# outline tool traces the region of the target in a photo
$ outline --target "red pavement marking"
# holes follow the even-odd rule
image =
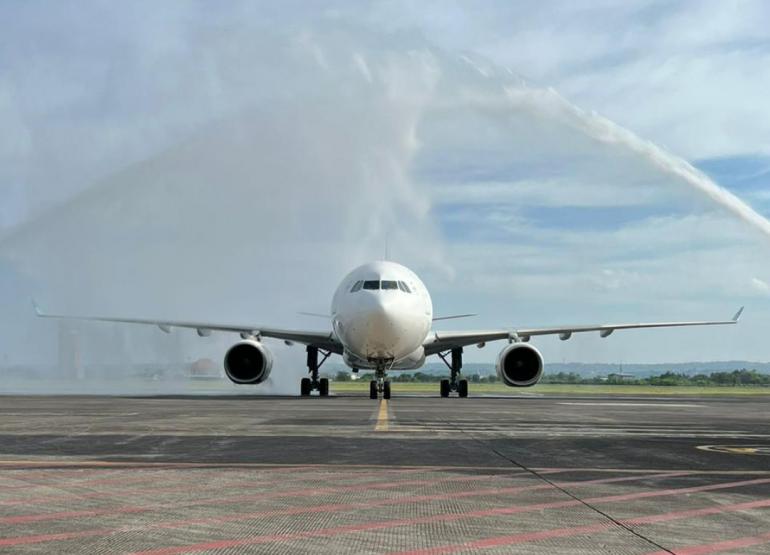
[[[139,510],[132,507],[130,512],[147,512],[161,508],[174,507],[184,507],[212,505],[221,505],[235,501],[252,501],[285,497],[306,496],[371,490],[392,489],[407,485],[433,485],[439,483],[462,481],[474,481],[486,479],[488,476],[456,476],[447,478],[430,480],[418,480],[376,483],[370,483],[333,488],[296,489],[281,491],[220,497],[176,503],[171,503],[144,507]],[[77,511],[61,511],[57,512],[0,517],[0,523],[13,524],[30,521],[57,520],[65,518],[72,518]],[[8,505],[33,504],[40,502],[66,500],[72,497],[65,495],[2,501],[0,503]],[[205,486],[193,489],[181,486],[176,488],[136,490],[129,490],[121,493],[159,493],[172,491],[197,491],[211,489],[220,489],[220,486]],[[71,496],[80,498],[89,498],[116,495],[114,491],[107,492],[94,492]],[[95,510],[94,514],[105,516],[124,512],[124,508]],[[506,477],[525,475],[527,473],[508,473]],[[83,511],[88,514],[94,511]]]
[[[0,500],[0,505],[12,506],[17,505],[31,505],[43,503],[62,501],[74,501],[80,499],[86,499],[102,497],[109,495],[115,495],[114,491],[110,492],[97,492],[69,493],[64,495],[52,496],[29,497],[20,499]]]
[[[274,542],[281,542],[307,538],[331,536],[346,533],[438,522],[449,522],[463,519],[505,515],[555,508],[562,508],[582,505],[586,502],[596,503],[605,502],[625,501],[657,496],[676,495],[766,483],[770,483],[770,479],[758,479],[676,489],[668,489],[587,499],[583,501],[575,500],[491,509],[451,514],[438,514],[426,517],[373,522],[287,534],[255,536],[247,538],[233,539],[170,547],[138,552],[134,555],[171,555],[179,553],[195,552]]]
[[[517,486],[502,488],[496,488],[437,494],[408,497],[409,502],[420,502],[446,499],[450,498],[454,499],[459,498],[493,495],[499,495],[512,494],[533,491],[553,489],[554,485],[546,483],[528,486]],[[664,474],[627,476],[610,478],[565,482],[555,482],[555,486],[564,488],[569,487],[577,487],[640,480],[654,478],[670,477],[687,475],[687,472],[676,472],[674,473]]]
[[[182,520],[157,523],[144,527],[135,527],[89,530],[83,531],[84,537],[98,535],[107,535],[124,530],[129,531],[151,528],[172,528],[190,525],[216,523],[290,514],[341,511],[353,509],[366,509],[378,506],[415,503],[429,497],[433,499],[450,498],[455,495],[464,497],[469,492],[458,492],[434,496],[422,496],[383,500],[376,502],[365,502],[297,508],[234,514],[224,516]],[[493,510],[487,515],[485,511],[460,514],[439,515],[435,517],[429,517],[428,521],[439,520],[456,520],[468,516],[493,516],[497,510],[506,513],[577,505],[581,503],[571,500],[547,504],[530,505]],[[595,485],[600,483],[638,480],[659,477],[660,473],[646,476],[629,476],[618,478],[608,478],[574,483],[571,485]],[[38,537],[40,542],[54,541],[47,535],[0,539],[0,545],[14,545],[17,539],[24,543],[39,543],[29,539]],[[401,526],[415,521],[391,521],[362,525],[362,530],[371,526],[378,527]],[[198,504],[194,502],[183,504],[170,504],[166,505],[175,508],[184,507]],[[730,487],[736,484],[743,485],[744,481],[721,485],[721,487]],[[541,487],[537,486],[524,486],[515,489],[524,490]],[[489,491],[477,490],[477,495],[487,495]],[[79,536],[75,535],[62,539],[71,539]]]
[[[120,485],[138,483],[154,480],[163,480],[163,476],[153,473],[154,474],[133,478],[125,476],[61,482],[62,481],[6,486],[0,486],[0,489],[29,489],[51,487],[57,488],[116,484]],[[422,472],[421,468],[410,468],[408,469],[383,469],[378,471],[345,473],[341,472],[332,473],[318,469],[307,470],[307,474],[303,476],[290,478],[280,478],[282,483],[309,481],[317,478],[308,474],[321,473],[319,478],[326,482],[339,480],[350,481],[351,478],[378,477],[394,473],[401,475]],[[228,482],[214,486],[203,486],[195,490],[214,489],[221,489],[233,487],[252,486],[260,482],[255,479],[247,480],[243,479],[236,482]],[[205,476],[193,474],[181,480],[175,479],[174,482],[201,481]],[[497,477],[516,476],[526,474],[526,472],[509,472],[490,475],[486,477]],[[189,488],[171,488],[163,489],[151,488],[153,492],[189,491]],[[562,470],[555,469],[545,472],[549,474],[563,472]],[[14,500],[8,500],[8,504],[19,504]],[[300,467],[292,467],[292,471],[300,469]],[[273,475],[267,475],[266,479],[272,479]],[[132,490],[141,493],[144,490]],[[0,499],[0,505],[5,503]],[[307,467],[301,467],[304,471]],[[78,496],[74,492],[72,496]]]
[[[87,517],[110,515],[132,513],[139,513],[149,511],[144,507],[128,507],[113,508],[101,510],[97,509],[91,510],[69,511],[11,516],[5,517],[0,517],[0,524],[18,524],[43,521]]]
[[[126,475],[131,469],[120,468],[114,469],[106,469],[98,468],[83,470],[62,470],[31,472],[24,471],[18,477],[4,476],[19,481],[27,481],[30,477],[34,478],[35,476],[54,479],[50,482],[32,482],[21,485],[0,485],[0,489],[16,489],[55,486],[59,487],[63,485],[72,486],[116,483],[120,484],[129,483],[137,483],[154,479],[158,477],[158,473],[176,470],[172,467],[149,468],[143,467],[138,471],[147,473],[140,477],[131,478]],[[319,471],[313,467],[305,466],[296,467],[271,469],[257,468],[253,469],[271,474],[293,473],[300,471]],[[61,478],[69,475],[87,478],[83,480],[62,482]],[[185,481],[198,479],[199,475],[194,475],[184,478]],[[102,478],[98,475],[109,474],[113,477]],[[97,478],[92,477],[96,472]],[[0,466],[0,473],[4,470]],[[114,476],[118,473],[123,475]]]
[[[741,548],[754,546],[770,542],[770,532],[762,535],[746,537],[709,544],[697,545],[671,549],[671,551],[677,555],[705,555],[709,554],[735,550]],[[661,551],[657,551],[646,555],[670,555],[670,552]]]
[[[674,518],[687,518],[717,514],[724,512],[732,512],[762,508],[770,506],[770,499],[759,500],[727,505],[719,505],[698,509],[694,509],[667,513],[663,515],[653,515],[624,520],[623,522],[629,525],[633,525],[652,524],[665,521]]]
[[[529,542],[558,537],[563,537],[603,531],[615,526],[614,522],[605,522],[600,524],[547,530],[534,532],[493,537],[472,541],[429,548],[391,553],[390,555],[440,555],[473,549],[497,547]],[[665,522],[702,516],[770,507],[770,499],[682,511],[677,511],[623,520],[619,521],[628,526]],[[713,551],[685,552],[689,555],[699,555],[703,553],[712,553]],[[647,555],[671,555],[665,551],[658,551]],[[678,555],[684,555],[685,551],[673,550]],[[766,541],[770,541],[769,535]]]
[[[140,466],[138,471],[153,472],[153,474],[134,478],[127,477],[126,473],[133,469],[120,467],[112,469],[96,468],[73,470],[58,470],[31,472],[25,471],[17,477],[9,476],[4,477],[19,481],[26,481],[31,477],[52,478],[51,482],[33,482],[25,484],[0,485],[0,489],[30,489],[39,487],[86,486],[98,484],[116,484],[139,483],[159,478],[157,472],[177,470],[177,466],[171,463],[167,465],[161,463],[156,466]],[[315,466],[294,466],[290,467],[247,467],[242,470],[257,471],[270,474],[271,479],[273,474],[294,473],[304,471],[309,473],[316,472],[322,473],[326,468]],[[422,469],[382,469],[380,473],[401,472],[417,472]],[[63,482],[60,478],[68,475],[85,476],[85,480],[69,481]],[[119,472],[123,472],[122,476],[94,479],[90,476],[94,473],[113,475]],[[183,469],[199,469],[205,470],[209,467],[204,465],[198,466],[182,466]],[[201,476],[193,475],[177,481],[189,481],[198,480]],[[292,480],[300,481],[308,479],[306,475]],[[249,484],[245,480],[237,485]],[[363,473],[350,472],[353,476]],[[0,464],[0,472],[6,471]],[[348,474],[344,478],[349,479]]]
[[[249,494],[200,500],[190,503],[195,505],[216,504],[223,504],[230,501],[255,500],[298,495],[317,495],[361,491],[372,489],[390,489],[407,486],[433,485],[439,483],[462,481],[477,481],[490,479],[485,474],[475,476],[456,476],[438,479],[428,479],[397,481],[391,481],[379,483],[368,483],[339,487],[307,488],[263,493]],[[60,495],[43,496],[32,498],[28,497],[17,499],[0,500],[0,505],[12,506],[75,500],[83,498],[111,497],[117,494],[114,490],[80,493],[76,492],[66,492]],[[120,495],[151,493],[166,493],[204,491],[212,489],[224,489],[230,486],[226,484],[204,485],[193,488],[188,485],[181,485],[169,488],[159,488],[129,489],[121,491]],[[505,476],[524,476],[526,472],[509,473]]]
[[[293,490],[242,495],[231,497],[220,497],[189,502],[163,504],[155,506],[118,508],[97,510],[73,511],[65,511],[0,517],[0,524],[16,524],[28,522],[57,520],[82,516],[109,516],[113,514],[147,512],[167,507],[186,507],[213,504],[224,504],[232,501],[269,499],[302,495],[321,495],[325,493],[356,491],[375,489],[390,489],[406,485],[430,485],[447,482],[484,480],[487,476],[458,476],[435,480],[420,480],[366,484],[337,488]],[[549,483],[530,486],[520,486],[428,495],[409,497],[410,502],[421,502],[444,499],[448,497],[456,498],[485,495],[498,495],[553,488]],[[687,472],[672,472],[661,474],[657,473],[644,476],[637,475],[558,483],[560,487],[580,486],[687,475]],[[133,490],[133,493],[142,492],[159,493],[167,490],[159,489]],[[526,471],[504,475],[506,477],[527,475]],[[218,489],[217,485],[194,489]],[[364,504],[358,503],[355,508],[367,508]],[[175,488],[171,491],[183,489],[188,492],[190,488]]]
[[[46,478],[50,477],[57,478],[71,476],[82,476],[92,472],[105,474],[118,472],[118,469],[106,469],[98,468],[85,470],[81,469],[44,470],[31,470],[24,468],[12,469],[0,466],[0,472],[6,473],[3,478],[10,478],[15,480],[19,479],[36,478]],[[19,478],[14,477],[18,474]]]
[[[156,527],[176,527],[189,524],[205,524],[209,522],[224,522],[249,518],[283,515],[288,514],[341,511],[353,509],[364,509],[386,505],[423,502],[451,498],[462,498],[475,496],[513,494],[521,492],[553,488],[550,484],[539,484],[532,486],[523,486],[477,490],[408,497],[378,501],[323,505],[323,511],[318,506],[293,509],[230,514],[225,516],[175,521],[166,524],[160,523]],[[168,504],[152,507],[129,507],[112,509],[60,512],[0,517],[0,524],[16,524],[37,521],[56,520],[86,516],[110,516],[114,514],[148,512],[166,507],[182,508],[198,503]],[[679,476],[686,473],[678,472],[661,475],[606,478],[579,482],[563,482],[560,486],[585,486],[662,477]],[[279,495],[275,497],[295,496],[295,493]]]
[[[467,542],[455,545],[448,545],[431,548],[394,553],[389,555],[441,555],[469,549],[486,548],[532,542],[547,539],[599,532],[603,531],[614,525],[610,523],[603,523],[576,527],[545,530],[487,539]]]
[[[367,502],[355,502],[343,504],[330,504],[305,508],[300,507],[252,513],[239,513],[218,517],[211,517],[161,523],[153,527],[170,528],[179,527],[180,525],[218,523],[281,515],[323,512],[340,512],[353,509],[369,509],[382,506],[410,504],[428,501],[461,498],[473,496],[497,495],[509,493],[516,493],[553,487],[547,484],[542,485],[467,491],[420,496],[416,496]],[[601,479],[571,483],[573,485],[595,485],[607,483],[645,479],[651,476],[639,476],[637,477],[626,477]],[[679,476],[683,473],[671,473]]]

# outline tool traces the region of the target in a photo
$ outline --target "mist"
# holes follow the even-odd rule
[[[674,177],[741,219],[767,238],[770,238],[770,220],[755,211],[750,205],[719,185],[684,159],[673,154],[651,141],[644,140],[629,130],[598,114],[585,111],[571,103],[551,88],[539,89],[526,86],[505,88],[513,109],[535,109],[559,119],[567,125],[576,127],[587,135],[601,142],[620,146],[638,156],[653,166]]]
[[[326,37],[323,48],[309,34],[283,36],[211,34],[192,36],[188,55],[163,69],[178,77],[195,76],[180,91],[201,83],[218,91],[210,121],[200,122],[149,156],[111,172],[52,208],[46,204],[24,223],[8,232],[1,245],[2,258],[26,279],[19,279],[12,315],[15,343],[9,356],[21,364],[35,364],[41,388],[50,388],[50,379],[69,381],[53,363],[61,354],[62,336],[76,335],[81,365],[91,368],[82,387],[136,373],[128,368],[160,361],[182,363],[205,357],[220,363],[225,350],[237,337],[193,338],[194,332],[175,330],[182,338],[170,338],[154,329],[34,321],[28,299],[33,296],[49,311],[86,315],[120,315],[311,328],[329,324],[297,315],[298,311],[327,312],[332,291],[350,267],[382,256],[386,245],[403,260],[420,259],[441,269],[440,249],[427,216],[428,198],[408,178],[408,167],[416,150],[415,127],[436,83],[436,68],[429,52],[387,51],[366,58],[345,36]],[[295,393],[304,370],[304,348],[271,344],[277,359],[270,382],[256,391]],[[273,54],[268,62],[251,55],[269,48]],[[19,338],[19,327],[36,330]],[[193,94],[191,112],[201,108]],[[32,187],[45,192],[44,182]],[[104,334],[118,337],[105,342]]]
[[[645,303],[689,285],[688,274],[671,272],[666,291],[658,267],[645,268],[644,279],[605,268],[613,246],[579,245],[575,239],[533,227],[516,211],[526,207],[600,205],[654,209],[677,207],[683,232],[664,239],[666,248],[691,249],[713,238],[687,226],[689,214],[718,207],[767,236],[770,223],[756,211],[683,160],[606,119],[572,105],[553,90],[533,86],[509,70],[436,48],[422,33],[412,30],[387,33],[330,17],[278,25],[243,8],[215,17],[174,4],[145,22],[109,17],[107,25],[123,29],[114,43],[90,22],[77,22],[85,44],[63,39],[60,49],[75,62],[46,78],[50,52],[26,52],[30,67],[16,67],[17,94],[0,94],[0,118],[16,140],[2,146],[2,183],[14,184],[14,204],[0,229],[1,365],[6,369],[5,390],[31,392],[297,393],[305,362],[304,348],[267,341],[276,358],[270,382],[254,387],[235,386],[220,378],[222,357],[237,337],[220,333],[204,339],[185,329],[166,335],[153,327],[45,321],[33,317],[29,299],[33,297],[48,311],[73,314],[197,320],[244,325],[325,329],[325,321],[296,315],[300,311],[326,313],[333,289],[352,266],[384,256],[386,243],[393,258],[415,269],[435,292],[437,311],[445,313],[483,312],[473,327],[594,320],[596,304]],[[766,269],[753,260],[736,268],[747,282]],[[579,357],[616,356],[604,344],[575,352]],[[190,381],[188,374],[195,363],[211,369],[211,380]],[[741,228],[723,231],[734,244],[747,239]],[[615,241],[627,254],[629,230],[623,226]],[[713,299],[713,282],[703,282]],[[560,353],[546,343],[546,355]],[[528,321],[512,323],[512,313]]]

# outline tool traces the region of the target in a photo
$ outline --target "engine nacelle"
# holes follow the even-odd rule
[[[269,377],[273,363],[273,358],[269,350],[260,343],[253,340],[247,340],[238,343],[228,350],[224,359],[224,369],[229,379],[238,384],[258,384],[263,382]]]
[[[497,360],[496,367],[498,378],[507,385],[513,387],[526,387],[534,385],[540,380],[544,366],[543,357],[536,348],[528,344],[520,343],[515,343],[504,348],[500,353]]]

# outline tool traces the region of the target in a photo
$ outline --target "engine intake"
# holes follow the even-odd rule
[[[518,343],[509,345],[501,351],[497,359],[496,368],[498,378],[507,385],[513,387],[526,387],[534,385],[540,380],[543,370],[543,357],[535,347],[527,344]]]
[[[258,384],[264,382],[269,376],[272,368],[273,360],[271,353],[259,342],[252,340],[246,340],[235,345],[228,350],[224,359],[225,372],[230,380],[238,384]]]

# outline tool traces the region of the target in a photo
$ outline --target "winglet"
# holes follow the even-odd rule
[[[32,305],[37,316],[42,317],[46,316],[45,315],[40,308],[40,307],[37,302],[34,298],[31,299]]]
[[[732,320],[737,323],[739,320],[743,312],[745,307],[742,306],[734,316]]]
[[[445,320],[465,318],[478,316],[478,314],[457,314],[459,315],[441,316],[437,317],[433,317],[432,321],[440,321]]]

